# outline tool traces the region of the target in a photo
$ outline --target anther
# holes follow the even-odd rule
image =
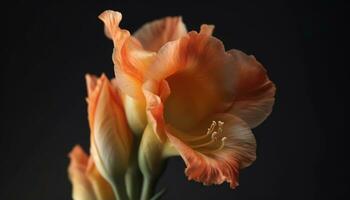
[[[221,141],[224,143],[227,138],[228,137],[223,137],[222,136]]]
[[[206,134],[208,135],[211,134],[214,130],[215,126],[216,128],[217,123],[214,121],[212,121],[212,123],[210,127],[210,129],[209,127]]]
[[[221,139],[221,143],[219,147],[216,149],[219,150],[223,149],[225,145],[225,140],[228,138],[226,137],[222,137]]]
[[[217,138],[218,132],[214,131],[211,136],[212,140],[217,140]]]

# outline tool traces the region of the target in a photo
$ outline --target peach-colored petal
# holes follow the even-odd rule
[[[125,115],[119,95],[113,87],[105,75],[103,75],[99,78],[93,78],[89,75],[87,75],[87,83],[95,81],[95,84],[87,84],[90,85],[95,85],[92,92],[89,94],[88,101],[88,110],[91,133],[91,154],[95,162],[97,168],[101,174],[110,184],[114,184],[117,179],[123,176],[128,166],[129,159],[132,146],[132,135],[127,124]]]
[[[90,157],[88,163],[87,169],[86,170],[87,176],[91,184],[95,194],[97,200],[115,200],[114,194],[112,189],[110,185],[101,175],[97,169],[92,157]]]
[[[255,139],[250,129],[246,123],[233,115],[227,114],[220,114],[211,118],[216,124],[211,131],[203,129],[203,136],[194,137],[192,133],[192,138],[188,136],[187,141],[183,140],[179,134],[169,127],[167,129],[167,135],[170,141],[179,152],[184,160],[187,167],[185,172],[189,179],[201,182],[206,185],[215,184],[220,184],[225,181],[229,182],[231,188],[235,188],[238,184],[238,179],[239,169],[250,165],[256,159],[256,144]],[[203,123],[210,127],[209,120],[207,123]]]
[[[199,122],[213,112],[221,112],[227,109],[231,104],[234,95],[235,73],[237,69],[231,55],[225,52],[222,42],[214,37],[210,36],[210,27],[202,28],[203,33],[190,32],[187,36],[183,37],[179,40],[168,43],[161,48],[154,64],[150,66],[150,70],[148,76],[159,82],[165,79],[169,86],[171,91],[170,95],[164,103],[166,121],[182,129],[187,129]]]
[[[70,163],[68,169],[68,171],[69,177],[73,187],[72,196],[73,200],[96,200],[96,197],[94,191],[90,182],[87,176],[86,175],[86,171],[88,163],[88,157],[86,154],[79,145],[78,145],[73,148],[73,150],[69,153]]]
[[[154,132],[158,137],[159,141],[165,142],[166,140],[165,127],[164,115],[164,111],[163,104],[160,97],[145,89],[143,89],[146,100],[147,105],[146,106],[146,110],[148,121],[152,128]]]
[[[183,36],[187,34],[187,31],[185,25],[182,21],[182,17],[166,17],[166,18],[155,20],[151,22],[147,23],[134,33],[134,35],[142,44],[145,49],[151,51],[157,51],[166,43],[170,41],[176,40]]]
[[[123,100],[123,103],[127,120],[130,128],[131,129],[133,134],[140,136],[141,136],[144,129],[147,123],[147,119],[145,109],[145,101],[143,100],[136,99],[126,95]]]
[[[248,123],[248,125],[252,128],[257,126],[266,119],[269,114],[271,113],[275,98],[274,99],[276,89],[274,84],[270,81],[264,68],[253,56],[249,56],[240,51],[236,50],[231,50],[227,52],[231,54],[235,61],[235,65],[239,67],[239,71],[238,75],[239,79],[237,84],[235,87],[236,93],[235,98],[231,107],[228,112],[234,115],[239,117]]]
[[[148,71],[149,64],[153,63],[156,53],[144,50],[141,44],[137,39],[130,35],[129,31],[119,28],[120,20],[121,22],[122,17],[121,13],[115,11],[107,10],[98,17],[104,22],[106,35],[113,40],[114,45],[114,49],[112,58],[114,63],[115,73],[116,77],[119,82],[118,84],[121,90],[126,94],[134,98],[142,98],[142,91],[140,86],[143,81],[145,72]]]
[[[141,135],[147,123],[147,119],[145,111],[145,100],[143,94],[139,92],[142,87],[141,82],[137,80],[133,77],[128,75],[125,73],[117,73],[116,78],[112,80],[113,85],[121,91],[123,105],[125,110],[126,117],[130,128],[135,135]],[[129,93],[124,93],[125,90],[129,91]]]

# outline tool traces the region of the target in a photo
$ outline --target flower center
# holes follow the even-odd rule
[[[220,150],[224,147],[225,143],[226,137],[223,136],[223,128],[224,122],[220,121],[212,121],[212,122],[205,135],[200,136],[196,138],[192,138],[192,139],[187,141],[192,148],[201,151],[210,151]]]

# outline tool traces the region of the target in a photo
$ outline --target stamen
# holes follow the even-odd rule
[[[214,131],[211,136],[212,141],[213,140],[217,140],[217,138],[218,132]]]
[[[220,121],[218,121],[218,133],[222,134],[221,133],[223,132],[223,128],[224,122]]]
[[[213,151],[214,151],[222,149],[224,146],[224,142],[226,139],[226,137],[222,137],[221,136],[223,132],[223,128],[224,122],[220,121],[212,121],[212,123],[210,127],[208,128],[205,136],[210,136],[206,142],[203,141],[202,143],[194,145],[191,145],[191,147],[195,149],[198,148],[206,147],[207,150],[212,149],[210,150]],[[217,142],[220,142],[220,146],[214,144],[218,144]],[[221,137],[221,140],[219,141],[218,138]],[[217,130],[214,129],[217,128]],[[203,136],[200,137],[203,138]],[[210,147],[208,146],[212,146]],[[209,149],[207,148],[209,147]]]
[[[209,141],[208,142],[196,145],[192,145],[191,147],[195,149],[208,146],[213,144],[217,141],[213,139]]]
[[[209,127],[206,134],[208,135],[211,134],[216,126],[217,123],[214,121],[212,121],[212,123],[210,127],[210,129]]]
[[[226,141],[227,137],[222,137],[221,140],[221,144],[217,150],[216,148],[216,152],[218,150],[222,150],[220,149],[224,148],[225,144],[225,139]]]
[[[197,136],[199,137],[194,137],[186,139],[187,142],[192,143],[197,143],[201,141],[202,140],[210,140],[211,135],[214,133],[214,130],[217,125],[217,122],[216,121],[212,121],[212,122],[205,135]]]
[[[225,147],[225,142],[227,138],[228,137],[222,137],[220,141],[220,145],[212,148],[211,149],[207,148],[204,148],[200,151],[203,153],[214,153],[221,150]]]

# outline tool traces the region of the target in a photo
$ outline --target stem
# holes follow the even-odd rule
[[[135,137],[135,139],[131,155],[131,159],[130,165],[127,171],[125,179],[126,181],[126,185],[127,193],[130,199],[133,200],[139,200],[141,191],[142,183],[143,176],[142,176],[138,163],[138,151],[140,142],[140,138],[139,137]]]
[[[149,124],[145,129],[140,146],[138,157],[138,161],[140,169],[143,175],[143,184],[141,196],[140,200],[149,200],[152,198],[154,191],[154,187],[156,182],[161,174],[163,170],[164,159],[162,159],[163,153],[164,144],[160,142],[153,131],[153,129]]]
[[[144,178],[142,190],[141,196],[141,200],[149,200],[152,196],[154,192],[154,190],[155,180],[151,178]]]
[[[115,184],[111,184],[112,186],[113,191],[117,200],[129,200],[129,198],[128,198],[126,190],[125,183],[124,179],[118,179],[113,183]]]
[[[142,175],[138,166],[137,162],[134,162],[130,167],[127,172],[126,177],[126,187],[128,195],[131,200],[139,200],[140,198],[141,189],[142,185]]]

